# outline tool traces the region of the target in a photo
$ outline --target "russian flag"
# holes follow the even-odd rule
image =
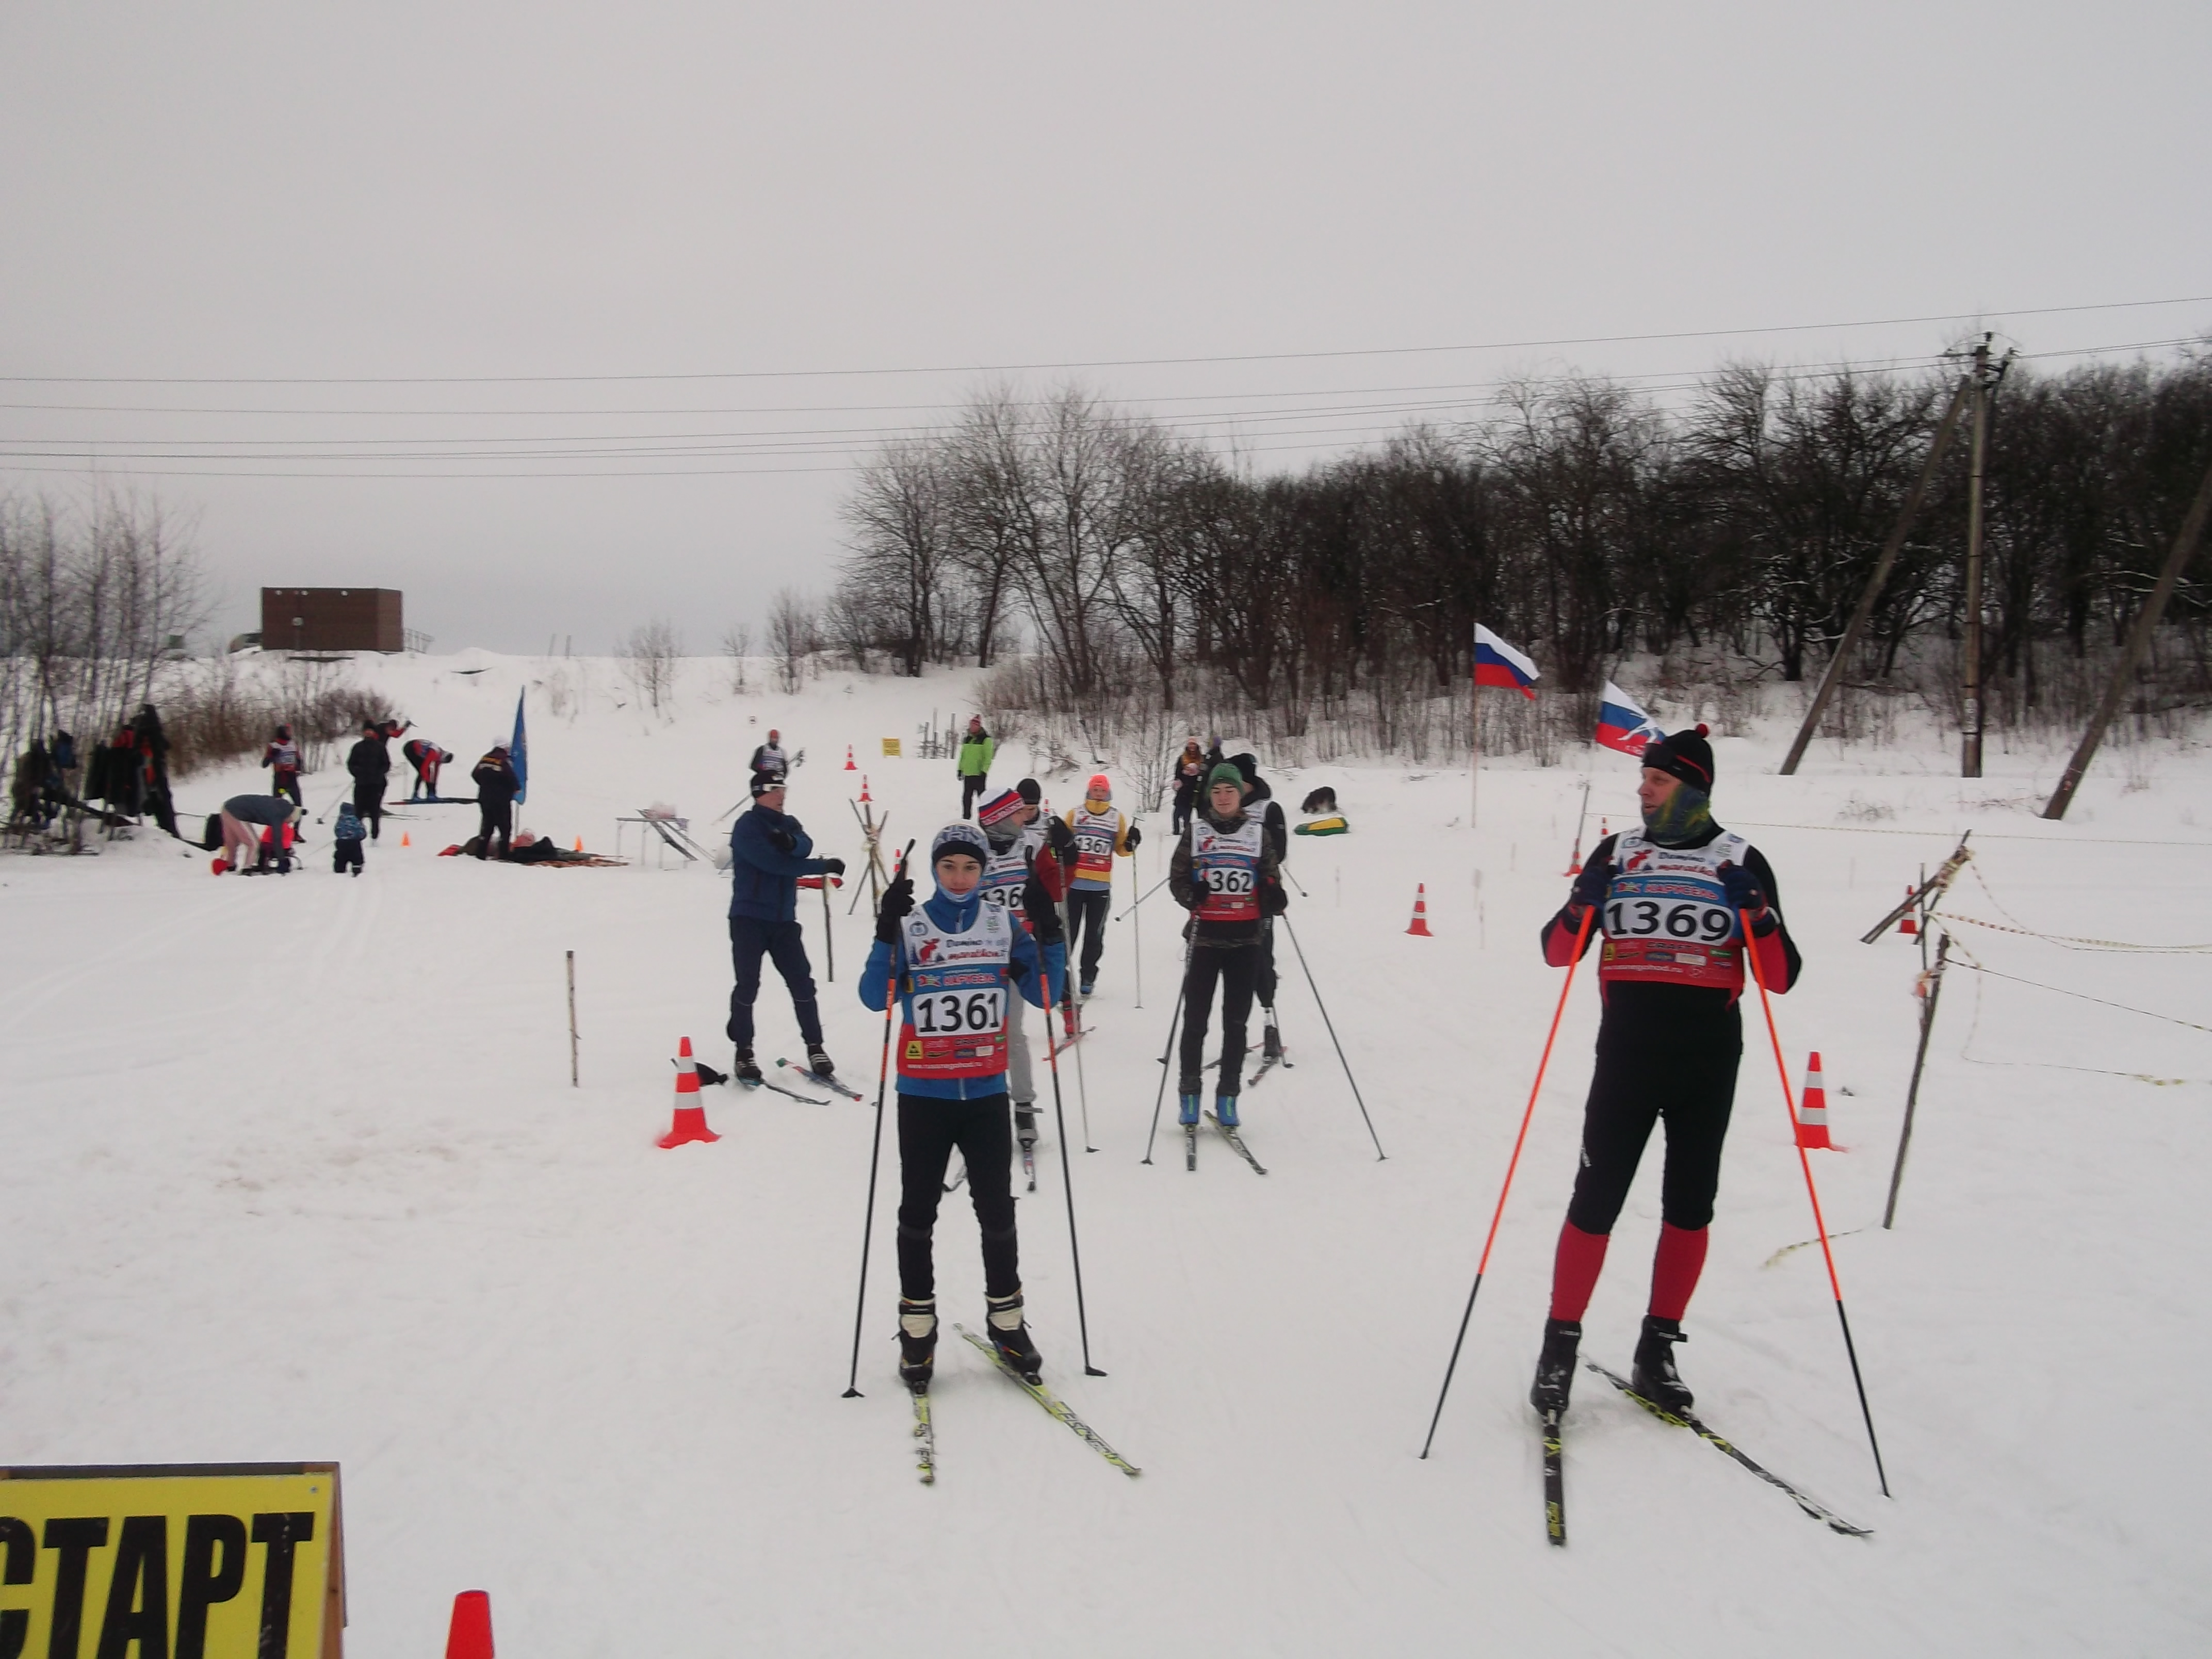
[[[1516,688],[1533,700],[1535,695],[1530,687],[1539,677],[1537,667],[1531,659],[1479,623],[1474,628],[1474,684]]]
[[[1662,730],[1635,699],[1608,680],[1605,686],[1594,740],[1598,745],[1634,757],[1641,757],[1650,742],[1665,735]]]

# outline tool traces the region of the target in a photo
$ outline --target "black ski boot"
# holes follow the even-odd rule
[[[808,1046],[807,1051],[809,1067],[817,1075],[825,1078],[835,1076],[834,1062],[819,1043]]]
[[[1264,1011],[1262,1054],[1264,1060],[1279,1060],[1282,1055],[1282,1046],[1279,1030],[1272,1009]]]
[[[757,1062],[752,1048],[744,1047],[736,1049],[734,1077],[741,1084],[757,1085],[763,1080],[763,1073]]]
[[[1635,1392],[1662,1409],[1678,1413],[1691,1410],[1694,1397],[1678,1374],[1673,1358],[1673,1346],[1688,1339],[1677,1321],[1647,1316],[1643,1322],[1641,1334],[1634,1354],[1632,1381]]]
[[[1034,1384],[1041,1381],[1042,1359],[1024,1322],[1024,1301],[1020,1291],[1006,1297],[987,1297],[987,1331],[999,1354],[1025,1380]]]
[[[933,1298],[917,1301],[900,1299],[899,1338],[901,1354],[900,1374],[902,1380],[913,1394],[926,1394],[933,1374],[938,1327]]]
[[[1547,1319],[1545,1325],[1544,1338],[1529,1396],[1532,1406],[1541,1417],[1564,1413],[1569,1403],[1582,1329],[1578,1322]]]
[[[1025,1152],[1035,1148],[1038,1137],[1034,1102],[1017,1102],[1014,1109],[1015,1133],[1018,1146]]]

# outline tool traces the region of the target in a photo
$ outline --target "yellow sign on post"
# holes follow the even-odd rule
[[[0,1656],[90,1659],[96,1655],[168,1656],[168,1659],[342,1659],[344,1613],[342,1528],[337,1463],[0,1468]]]
[[[902,739],[896,738],[885,738],[881,740],[883,757],[902,757]]]

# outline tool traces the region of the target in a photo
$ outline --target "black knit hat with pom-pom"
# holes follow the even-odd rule
[[[1715,765],[1712,750],[1707,739],[1708,727],[1703,722],[1692,728],[1675,732],[1649,744],[1641,758],[1644,766],[1662,771],[1710,794],[1715,785]]]

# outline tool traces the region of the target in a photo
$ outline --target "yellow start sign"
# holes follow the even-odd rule
[[[0,1659],[340,1659],[344,1615],[338,1473],[336,1463],[27,1468],[0,1469]]]
[[[883,757],[902,757],[902,739],[896,738],[885,738],[881,740]]]

